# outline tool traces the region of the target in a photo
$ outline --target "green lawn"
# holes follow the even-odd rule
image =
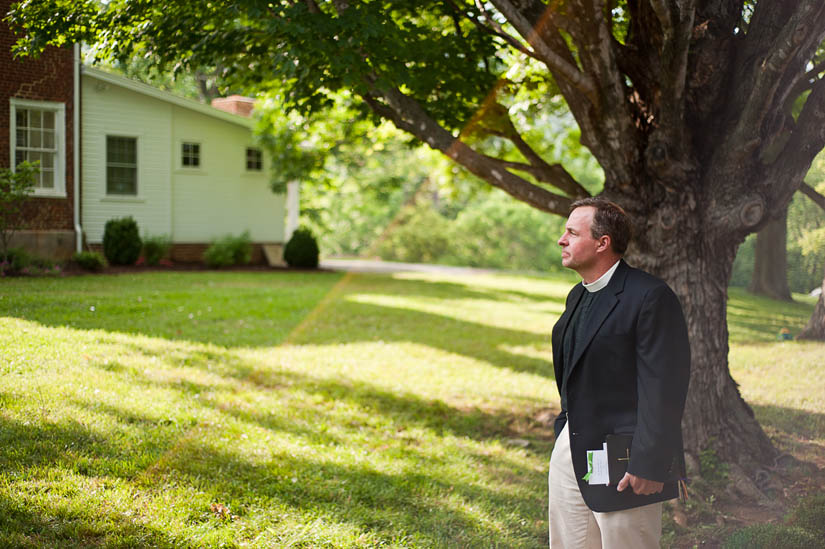
[[[573,277],[298,274],[277,273],[199,272],[0,280],[0,546],[27,547],[546,547],[546,466],[552,444],[549,430],[534,418],[543,410],[558,407],[548,338]],[[796,332],[805,324],[813,303],[780,306],[735,292],[730,299],[733,373],[768,430],[794,433],[809,448],[825,447],[825,368],[822,344],[775,341],[781,326]]]

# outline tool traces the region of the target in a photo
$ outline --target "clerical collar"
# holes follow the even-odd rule
[[[603,274],[600,278],[593,282],[588,284],[582,281],[582,285],[590,292],[596,292],[602,289],[607,286],[611,278],[618,266],[621,260],[618,260],[614,265]]]

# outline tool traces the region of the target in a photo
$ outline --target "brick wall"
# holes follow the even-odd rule
[[[2,21],[13,0],[0,0],[0,167],[10,167],[10,98],[57,102],[65,103],[65,165],[66,198],[34,197],[27,202],[24,209],[25,228],[30,231],[73,231],[73,197],[75,190],[73,175],[73,50],[71,46],[63,48],[47,48],[39,58],[13,59],[11,49],[16,39],[6,23]]]

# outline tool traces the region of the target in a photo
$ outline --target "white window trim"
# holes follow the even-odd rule
[[[143,199],[141,191],[142,187],[141,182],[141,152],[142,140],[139,135],[116,132],[103,132],[103,161],[102,165],[103,175],[103,196],[102,201],[121,201],[125,202],[142,201]],[[136,193],[133,195],[119,194],[108,194],[108,173],[107,138],[110,137],[132,138],[136,140]]]
[[[53,111],[55,115],[55,141],[57,152],[54,167],[54,185],[52,189],[35,188],[32,196],[39,197],[66,198],[66,144],[65,103],[27,100],[15,98],[10,98],[9,115],[10,164],[13,171],[16,167],[15,163],[16,155],[16,114],[15,109],[19,107]]]
[[[206,171],[205,167],[206,159],[204,141],[201,139],[195,139],[183,138],[178,140],[175,155],[176,161],[176,172],[180,173],[189,174],[205,175]],[[197,144],[199,147],[199,167],[183,165],[183,145],[187,143],[190,144]]]

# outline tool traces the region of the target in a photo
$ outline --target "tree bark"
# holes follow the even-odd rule
[[[681,300],[688,327],[692,358],[690,382],[683,421],[683,433],[686,452],[698,463],[699,452],[712,448],[719,458],[752,473],[773,462],[778,453],[757,421],[751,408],[743,399],[728,369],[727,287],[739,242],[719,232],[707,231],[703,234],[703,210],[697,207],[691,216],[682,215],[677,223],[661,214],[656,222],[636,217],[635,237],[629,249],[629,262],[665,279]],[[673,208],[665,205],[664,212]]]
[[[769,221],[757,235],[754,264],[751,281],[748,289],[751,293],[785,301],[792,301],[787,274],[787,226],[788,206],[778,215]]]

